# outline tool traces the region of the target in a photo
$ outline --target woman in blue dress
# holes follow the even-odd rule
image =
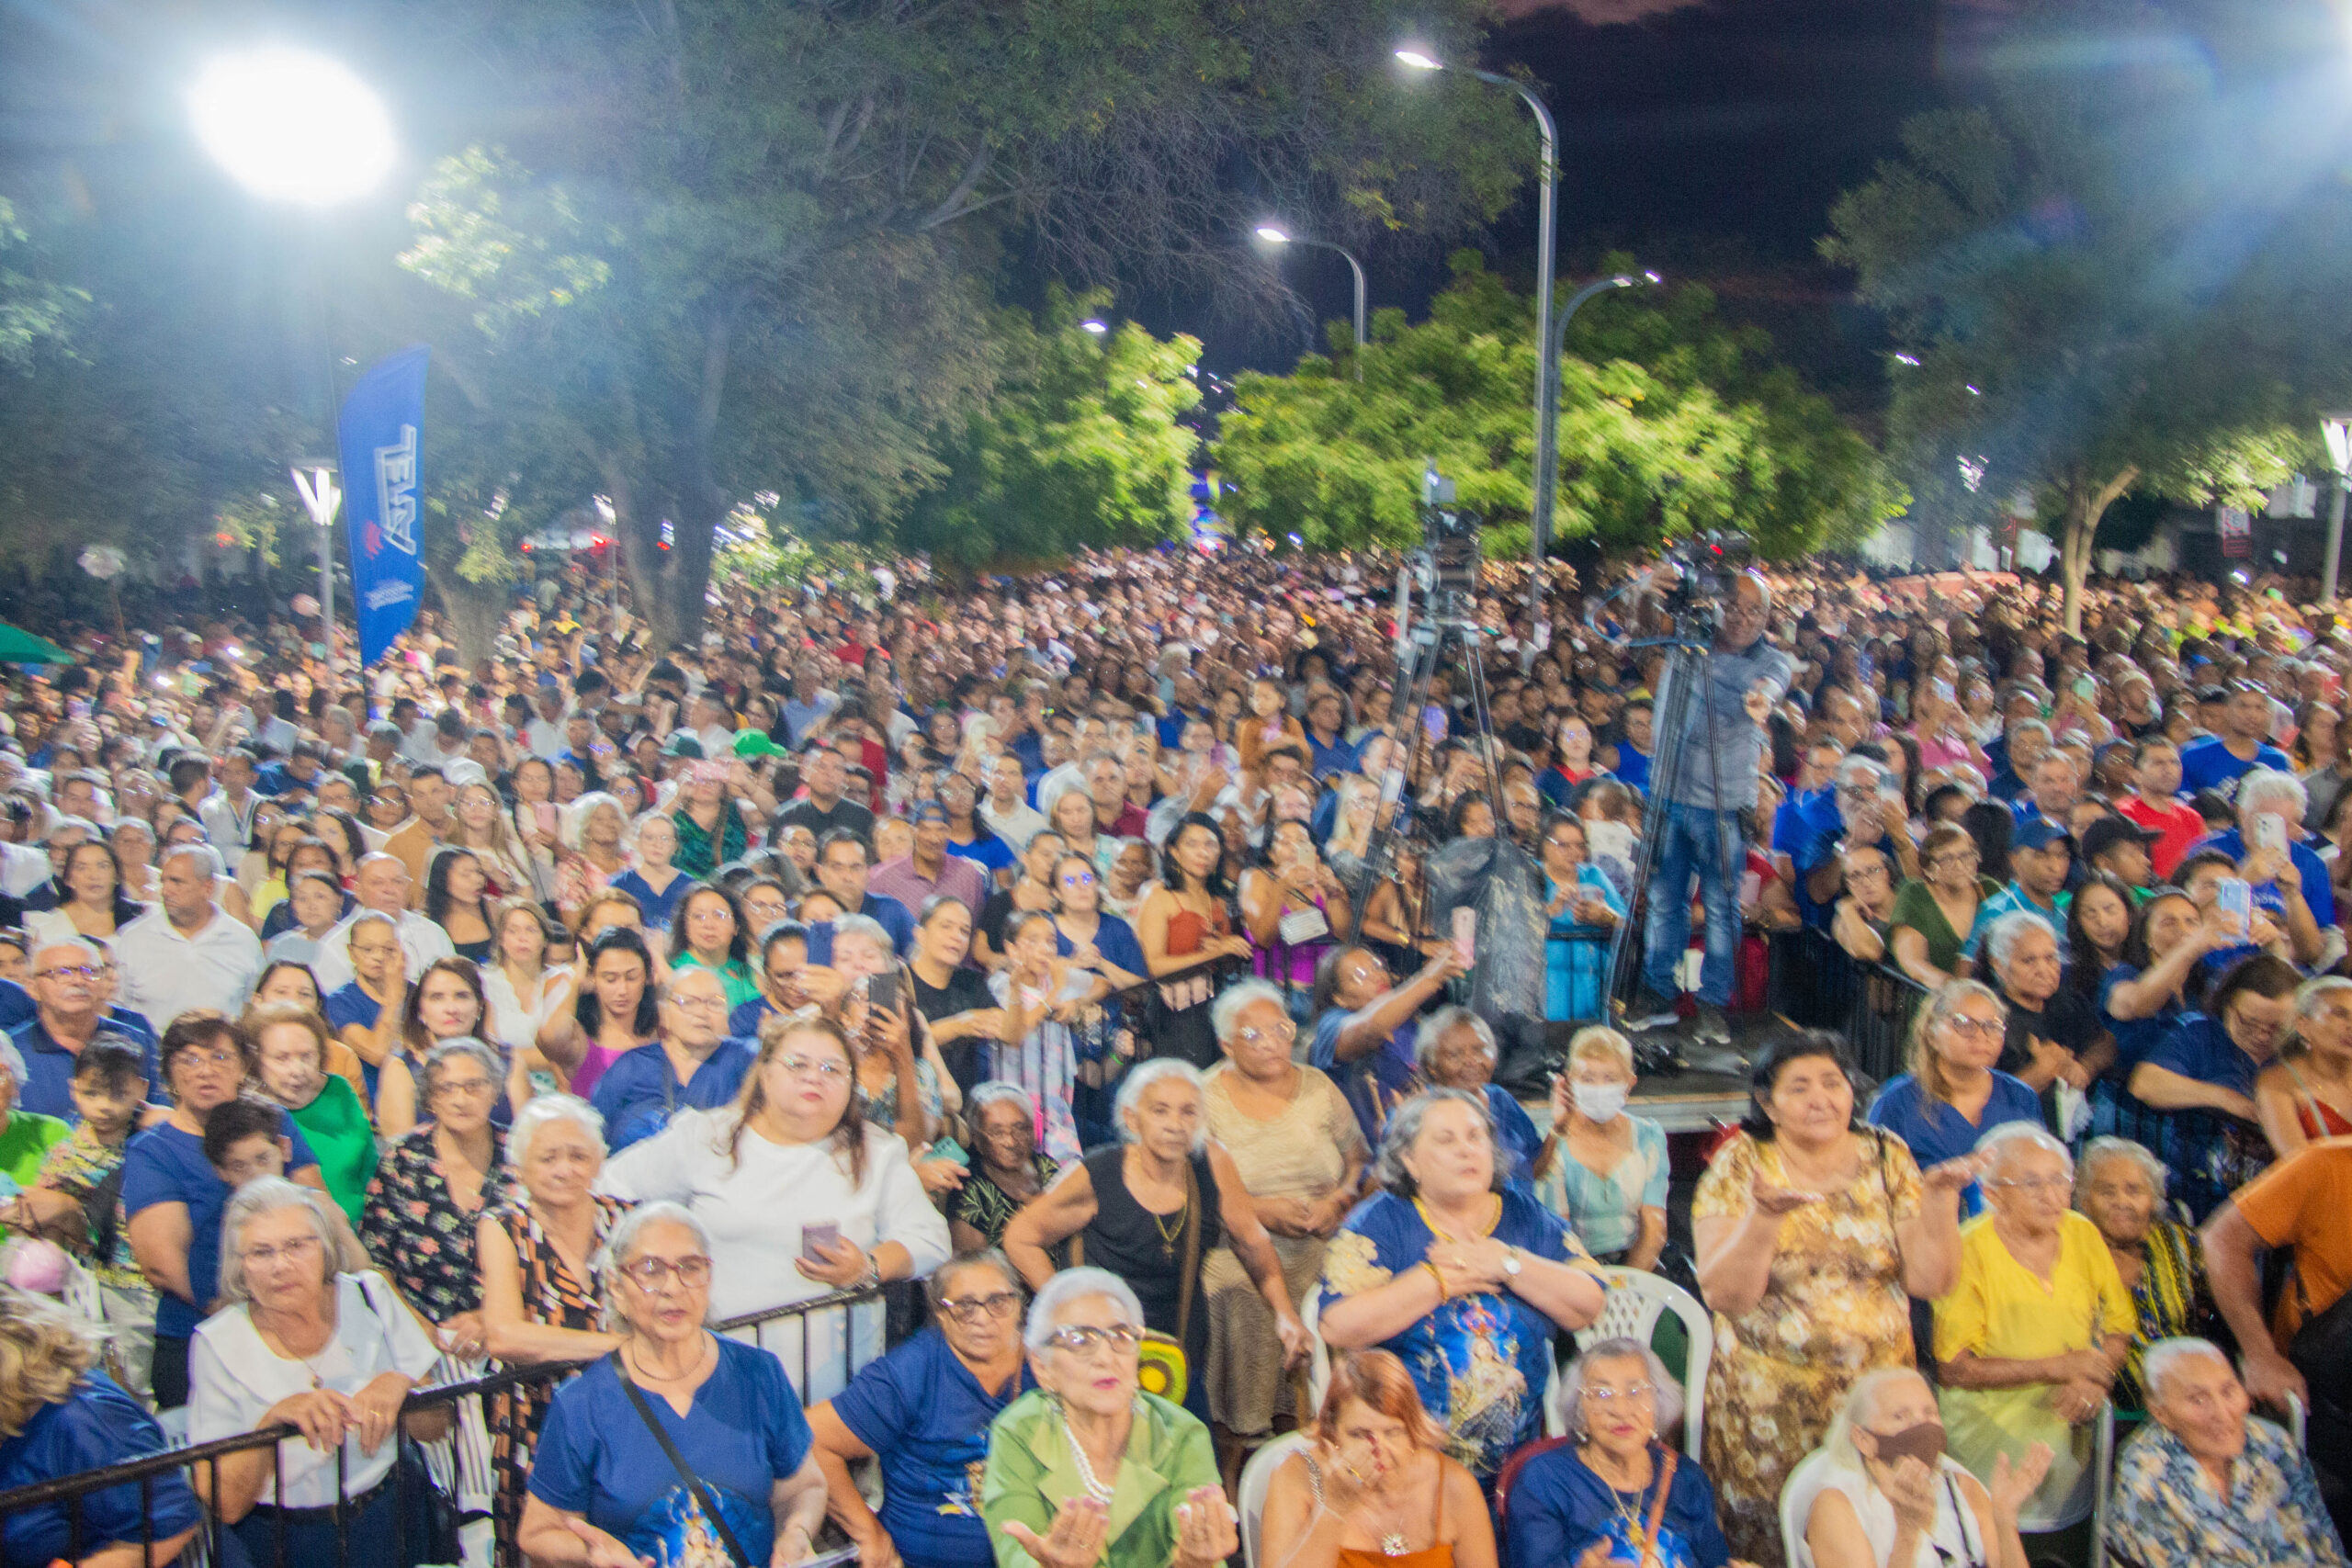
[[[1603,1287],[1595,1266],[1567,1227],[1522,1189],[1505,1188],[1497,1160],[1492,1120],[1482,1098],[1456,1089],[1436,1088],[1407,1099],[1387,1118],[1375,1168],[1383,1190],[1359,1206],[1328,1246],[1323,1281],[1322,1337],[1335,1350],[1377,1347],[1396,1354],[1411,1372],[1426,1409],[1447,1428],[1449,1452],[1484,1480],[1491,1480],[1513,1450],[1539,1435],[1555,1334],[1591,1324],[1603,1305]]]
[[[1590,860],[1585,825],[1572,814],[1554,813],[1542,825],[1542,855],[1549,923],[1546,946],[1546,1020],[1563,1021],[1605,1018],[1603,975],[1607,951],[1606,934],[1624,916],[1625,903],[1603,873]]]

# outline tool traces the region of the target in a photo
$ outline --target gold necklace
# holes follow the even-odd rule
[[[1412,1200],[1417,1211],[1427,1227],[1439,1241],[1451,1243],[1459,1239],[1441,1227],[1436,1217],[1424,1201],[1418,1195]],[[1482,1236],[1490,1235],[1498,1225],[1501,1215],[1502,1203],[1500,1193],[1490,1194],[1491,1205],[1488,1216],[1479,1227],[1477,1234]]]
[[[1182,1234],[1189,1213],[1190,1202],[1189,1198],[1172,1215],[1163,1216],[1149,1211],[1155,1229],[1159,1235],[1164,1258],[1170,1259],[1174,1258],[1176,1243]]]

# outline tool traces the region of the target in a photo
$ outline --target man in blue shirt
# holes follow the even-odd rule
[[[2011,844],[2012,882],[1982,902],[1962,950],[1963,956],[1981,964],[1980,948],[1992,925],[2003,916],[2023,909],[2047,923],[2057,942],[2062,963],[2067,953],[2066,914],[2069,897],[2064,890],[2073,862],[2073,838],[2066,829],[2046,818],[2035,817],[2019,825]]]
[[[2208,837],[2190,847],[2189,856],[2217,851],[2239,863],[2240,873],[2251,882],[2255,907],[2273,915],[2292,943],[2297,961],[2308,964],[2318,960],[2324,931],[2335,923],[2336,911],[2329,869],[2308,845],[2301,825],[2308,799],[2303,785],[2285,771],[2251,770],[2236,781],[2237,826]],[[2249,855],[2249,845],[2261,843],[2267,830],[2287,847],[2282,858],[2276,850],[2256,850]],[[2279,818],[2275,828],[2266,828],[2265,818]]]
[[[2267,741],[2271,721],[2269,699],[2260,686],[2241,680],[2231,684],[2217,734],[2191,743],[2181,750],[2182,794],[2192,796],[2209,788],[2233,801],[2242,779],[2257,767],[2288,773],[2292,768],[2287,754]]]
[[[680,1108],[712,1109],[732,1101],[757,1057],[752,1042],[728,1038],[723,1032],[729,1018],[723,982],[709,970],[679,967],[662,986],[660,1034],[656,1041],[623,1053],[598,1080],[591,1101],[605,1122],[608,1147],[613,1154],[661,1131]]]
[[[1647,796],[1652,761],[1654,715],[1654,700],[1647,691],[1636,691],[1627,701],[1620,715],[1624,736],[1616,748],[1617,761],[1611,772],[1622,782],[1640,795]]]
[[[911,953],[914,932],[913,918],[904,905],[893,898],[866,892],[871,855],[865,840],[855,832],[840,828],[820,836],[816,871],[818,882],[842,903],[845,913],[863,914],[876,920],[889,933],[897,957],[904,959]]]
[[[1345,708],[1343,700],[1337,691],[1327,690],[1317,693],[1308,704],[1306,731],[1310,754],[1310,772],[1317,781],[1353,772],[1358,764],[1358,749],[1345,740],[1343,726]]]
[[[111,970],[90,943],[74,940],[37,948],[30,958],[32,1013],[7,1030],[27,1064],[28,1078],[19,1088],[18,1104],[23,1110],[79,1123],[70,1088],[76,1054],[100,1032],[119,1034],[141,1051],[150,1084],[161,1082],[153,1031],[142,1014],[104,1005],[112,987]],[[16,997],[27,994],[11,985]]]

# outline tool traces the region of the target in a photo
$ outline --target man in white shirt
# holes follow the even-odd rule
[[[697,739],[706,759],[720,759],[731,755],[735,733],[725,699],[714,690],[706,690],[693,700],[690,733]]]
[[[212,1009],[233,1020],[243,1012],[265,963],[261,943],[251,930],[224,912],[212,898],[220,859],[207,844],[181,844],[164,850],[157,873],[160,906],[123,926],[114,941],[124,1005],[146,1016],[159,1032],[192,1008]]]
[[[992,832],[1012,848],[1016,855],[1024,852],[1030,840],[1047,826],[1046,818],[1025,803],[1025,774],[1018,758],[1008,751],[996,757],[989,771],[989,794],[978,812]]]
[[[566,743],[564,725],[565,701],[560,686],[550,684],[539,687],[535,699],[536,715],[522,729],[521,739],[534,757],[551,762],[564,751]]]
[[[198,815],[209,840],[221,856],[228,874],[235,874],[250,840],[254,815],[262,798],[253,788],[258,775],[258,764],[254,753],[243,746],[230,749],[218,759],[215,773],[218,787],[199,804]]]
[[[390,918],[396,925],[411,976],[417,976],[435,960],[456,955],[453,943],[442,928],[408,906],[413,881],[403,862],[391,853],[379,852],[366,856],[359,863],[353,890],[359,908],[322,939],[311,965],[322,996],[341,988],[356,977],[348,954],[351,920],[361,910],[373,910]]]

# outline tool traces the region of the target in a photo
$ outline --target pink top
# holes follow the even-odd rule
[[[586,1100],[592,1095],[597,1081],[622,1053],[592,1043],[587,1048],[579,1066],[571,1075],[569,1093]]]

